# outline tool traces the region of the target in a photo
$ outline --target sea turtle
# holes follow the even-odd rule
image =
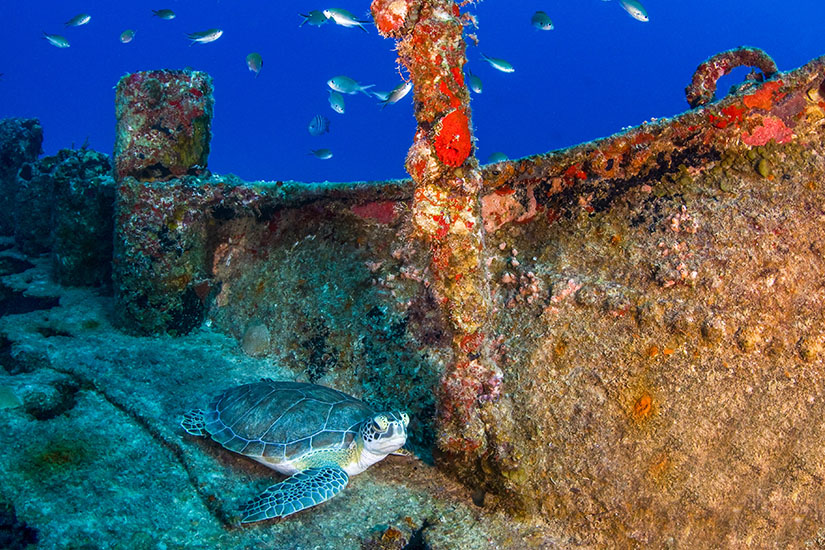
[[[315,384],[265,379],[258,382],[243,385],[226,390],[213,400],[208,410],[195,409],[185,414],[181,425],[189,434],[200,436],[207,435],[227,449],[247,456],[290,477],[270,487],[246,505],[241,522],[246,523],[287,516],[330,499],[347,485],[350,476],[360,473],[389,454],[406,454],[401,448],[406,441],[409,418],[405,412],[377,412],[360,400],[339,391]]]

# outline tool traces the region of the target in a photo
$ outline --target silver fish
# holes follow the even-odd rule
[[[152,10],[154,16],[164,20],[168,20],[175,19],[176,15],[173,10],[169,9],[161,9],[159,10]]]
[[[328,80],[327,85],[332,89],[338,92],[348,94],[355,94],[359,91],[367,95],[369,95],[366,90],[374,86],[375,85],[368,85],[364,86],[351,78],[343,75],[339,75]]]
[[[412,82],[402,82],[391,91],[386,93],[382,92],[373,92],[381,100],[382,109],[388,105],[396,103],[407,95],[412,90]]]
[[[134,39],[135,31],[130,29],[129,29],[124,31],[123,31],[120,36],[120,41],[125,44],[130,42]]]
[[[313,10],[306,14],[298,14],[305,19],[299,24],[299,28],[305,24],[316,26],[320,26],[326,24],[330,19],[325,15],[323,11],[317,10]]]
[[[468,69],[468,74],[467,78],[468,86],[473,92],[477,94],[481,94],[483,89],[482,81],[478,76],[473,73]]]
[[[208,30],[191,33],[187,34],[187,36],[191,41],[190,46],[196,43],[208,43],[213,42],[217,40],[222,36],[223,32],[221,29],[208,29]]]
[[[548,15],[543,11],[536,11],[531,18],[531,25],[540,30],[553,30],[554,26],[552,21]]]
[[[263,62],[262,57],[259,53],[254,52],[246,55],[246,62],[248,67],[250,71],[254,72],[256,79],[261,70]]]
[[[620,0],[620,5],[630,16],[639,21],[644,22],[648,22],[649,20],[648,14],[642,4],[636,0]]]
[[[58,48],[66,48],[70,47],[68,40],[64,37],[60,35],[50,34],[43,32],[43,38],[47,40],[50,44]]]
[[[65,22],[64,26],[68,27],[73,26],[71,27],[81,26],[86,24],[90,21],[91,17],[89,14],[82,13],[73,17],[69,20]]]
[[[490,64],[494,68],[498,70],[506,73],[510,73],[514,72],[514,67],[510,63],[503,59],[493,58],[481,53],[482,58]]]
[[[352,13],[343,9],[334,8],[330,9],[327,9],[322,12],[328,19],[332,19],[337,25],[347,27],[360,27],[364,32],[368,32],[366,28],[362,25],[365,23],[369,23],[369,21],[358,20]]]
[[[329,101],[331,108],[336,112],[340,114],[344,114],[345,110],[345,105],[343,96],[338,92],[334,90],[330,90]]]
[[[309,133],[313,136],[319,136],[329,131],[330,122],[327,118],[322,115],[317,115],[309,122],[308,129]]]
[[[333,155],[331,150],[323,148],[319,149],[315,149],[310,151],[312,155],[319,159],[326,160],[332,158]]]

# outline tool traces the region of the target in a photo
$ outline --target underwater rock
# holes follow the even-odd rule
[[[9,118],[0,120],[0,211],[7,213],[14,212],[18,170],[26,163],[35,161],[41,152],[41,147],[43,139],[43,132],[38,119]],[[10,215],[2,215],[0,219],[0,234],[9,235],[14,234],[14,217]]]
[[[45,253],[51,250],[51,225],[54,200],[54,185],[52,173],[59,161],[57,156],[50,156],[22,166],[17,177],[13,200],[15,207],[13,211],[13,229],[15,244],[19,250],[25,254],[34,255]]]
[[[54,175],[54,204],[52,230],[52,277],[60,284],[74,286],[101,286],[109,288],[111,284],[112,240],[115,186],[109,156],[93,151],[81,149],[73,151],[60,151],[64,159]]]
[[[212,80],[206,73],[187,70],[179,71],[160,70],[132,73],[121,78],[116,87],[116,140],[114,149],[115,173],[118,181],[130,176],[142,181],[166,180],[187,175],[198,175],[206,169],[211,137],[211,123],[213,107]]]
[[[253,357],[262,356],[268,352],[271,341],[270,332],[264,323],[254,323],[248,327],[243,336],[241,345],[245,353]]]
[[[25,165],[19,170],[15,214],[15,243],[21,251],[30,255],[52,251],[53,279],[61,284],[77,286],[110,286],[111,276],[114,185],[109,157],[98,152],[82,148],[61,150],[56,154]]]

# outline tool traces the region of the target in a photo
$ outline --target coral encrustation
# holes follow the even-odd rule
[[[121,78],[116,87],[116,116],[115,171],[118,181],[130,176],[140,181],[165,180],[186,175],[198,175],[206,168],[209,150],[213,104],[211,77],[204,72],[157,70],[129,74]]]

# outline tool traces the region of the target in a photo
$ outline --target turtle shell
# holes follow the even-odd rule
[[[214,399],[205,415],[205,428],[214,440],[232,451],[273,464],[281,464],[297,460],[309,451],[343,449],[349,447],[356,436],[361,422],[375,414],[374,410],[363,402],[342,392],[322,386],[306,383],[265,380],[229,389]]]

